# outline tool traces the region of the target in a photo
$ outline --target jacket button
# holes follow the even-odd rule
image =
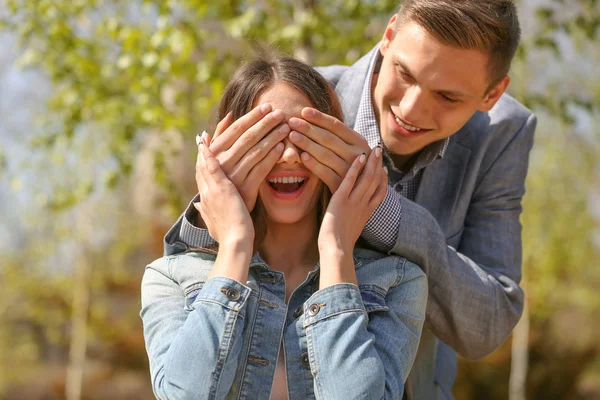
[[[320,306],[317,304],[314,303],[309,306],[308,311],[309,316],[315,316],[320,310]]]
[[[300,317],[303,313],[303,307],[301,306],[294,311],[293,316],[295,318],[296,318]]]
[[[231,288],[227,290],[226,294],[227,298],[231,301],[235,301],[239,300],[241,296],[240,291],[234,288]]]
[[[300,360],[302,366],[307,369],[310,369],[310,365],[308,353],[306,352],[304,353],[302,353]]]

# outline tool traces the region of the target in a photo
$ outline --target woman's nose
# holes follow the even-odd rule
[[[295,146],[289,139],[287,136],[283,141],[285,147],[283,153],[277,163],[301,163],[300,153],[301,154],[300,149]]]

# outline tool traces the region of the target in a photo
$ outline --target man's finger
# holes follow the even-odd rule
[[[348,168],[348,163],[341,158],[332,150],[317,143],[305,136],[295,131],[292,131],[289,136],[292,143],[315,158],[321,163],[324,164],[333,170],[341,177],[345,176]]]
[[[258,106],[234,122],[219,135],[211,144],[211,150],[215,153],[219,153],[230,148],[243,133],[260,120],[272,110],[272,106],[269,104],[263,104]]]
[[[302,162],[314,175],[325,183],[332,193],[336,192],[343,178],[337,174],[330,168],[319,162],[313,157],[308,154],[309,153],[304,152],[301,156]]]
[[[366,143],[366,140],[359,134],[336,118],[327,114],[323,113],[316,109],[311,107],[305,107],[301,113],[302,117],[307,121],[324,129],[333,133],[346,143],[352,145]]]
[[[344,160],[349,164],[356,158],[356,152],[351,145],[347,143],[335,134],[330,131],[298,118],[290,118],[289,122],[290,126],[293,130],[302,134],[318,144],[330,150]],[[362,149],[362,151],[367,149]]]

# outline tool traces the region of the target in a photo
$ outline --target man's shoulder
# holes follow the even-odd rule
[[[528,135],[533,134],[533,129],[528,129],[527,125],[531,120],[533,128],[535,125],[535,117],[532,112],[513,97],[508,94],[503,94],[494,107],[488,112],[476,112],[458,133],[457,138],[460,141],[468,144],[473,141],[473,144],[498,140],[503,141],[508,141],[517,134],[524,133]]]
[[[350,68],[349,66],[339,65],[333,65],[329,66],[315,67],[316,70],[329,82],[335,87],[338,83],[343,74]]]

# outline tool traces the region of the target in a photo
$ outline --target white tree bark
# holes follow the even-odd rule
[[[512,335],[511,370],[509,382],[509,400],[526,400],[526,381],[528,369],[529,333],[529,327],[530,323],[529,316],[529,309],[527,299],[525,298],[523,314],[519,322],[515,328]],[[526,282],[523,278],[523,288],[526,293]]]
[[[91,264],[83,248],[81,252],[80,258],[75,267],[71,323],[71,337],[69,357],[69,363],[67,368],[66,383],[66,391],[65,395],[67,400],[80,400],[83,386],[84,369],[86,357],[87,339],[87,319],[89,307],[91,271]],[[78,214],[76,225],[79,237],[83,239],[87,239],[91,230],[91,223],[84,210]]]

